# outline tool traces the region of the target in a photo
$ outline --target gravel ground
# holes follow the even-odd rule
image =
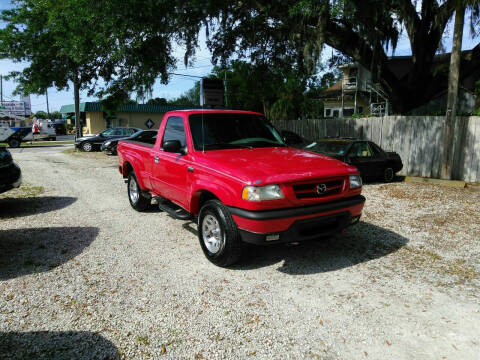
[[[198,243],[195,224],[175,220],[160,212],[136,213],[128,204],[125,185],[117,170],[116,158],[97,154],[65,154],[62,148],[13,150],[13,156],[22,168],[26,187],[0,196],[0,359],[48,358],[213,359],[480,359],[480,244],[479,191],[453,189],[430,185],[405,183],[371,184],[363,187],[367,202],[361,223],[330,240],[304,243],[297,246],[251,247],[242,264],[229,269],[217,268],[205,259]]]

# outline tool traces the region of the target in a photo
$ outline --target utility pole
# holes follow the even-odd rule
[[[4,76],[0,75],[0,104],[4,103],[3,102],[3,77]]]
[[[49,106],[48,97],[48,89],[46,89],[46,94],[45,92],[46,97],[47,113],[47,117],[50,118]]]

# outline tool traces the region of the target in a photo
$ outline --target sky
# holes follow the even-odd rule
[[[174,55],[178,60],[176,73],[195,76],[204,76],[209,74],[214,66],[210,63],[211,55],[207,48],[205,34],[201,33],[199,41],[200,47],[197,49],[195,61],[191,67],[185,68],[183,61],[183,57],[184,49],[180,46],[175,46]],[[158,82],[153,86],[152,98],[161,97],[169,99],[174,99],[193,87],[195,83],[198,79],[172,75],[168,84],[164,85]],[[48,89],[49,110],[52,112],[60,109],[61,105],[73,104],[73,86],[68,90],[58,91],[54,88]],[[11,71],[18,71],[24,68],[27,64],[17,63],[6,59],[0,61],[0,75],[6,75]],[[398,56],[403,55],[411,55],[411,50],[407,35],[402,32],[394,55]],[[472,48],[479,43],[480,39],[472,39],[470,35],[469,24],[469,19],[465,19],[465,25],[462,49],[467,50]],[[46,100],[46,96],[31,95],[32,112],[47,111]],[[19,96],[14,97],[12,93],[15,87],[15,83],[11,80],[7,81],[3,79],[3,96],[4,100],[19,100]],[[450,51],[451,47],[451,36],[453,26],[450,24],[447,30],[444,43],[446,51]],[[11,0],[0,0],[0,10],[8,9],[12,7]],[[95,97],[88,97],[85,91],[80,94],[81,98],[81,102],[99,100]],[[323,57],[326,61],[331,53],[331,49],[327,47],[323,53]]]

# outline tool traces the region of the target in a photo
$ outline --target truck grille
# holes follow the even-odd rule
[[[320,181],[314,183],[293,185],[293,189],[297,198],[299,199],[320,198],[329,196],[340,193],[342,191],[343,185],[344,180],[339,179],[337,180],[332,180],[324,182]]]

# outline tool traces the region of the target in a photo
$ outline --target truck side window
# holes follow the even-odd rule
[[[174,116],[168,118],[164,133],[162,144],[169,140],[179,140],[182,147],[186,147],[186,138],[183,118]]]

